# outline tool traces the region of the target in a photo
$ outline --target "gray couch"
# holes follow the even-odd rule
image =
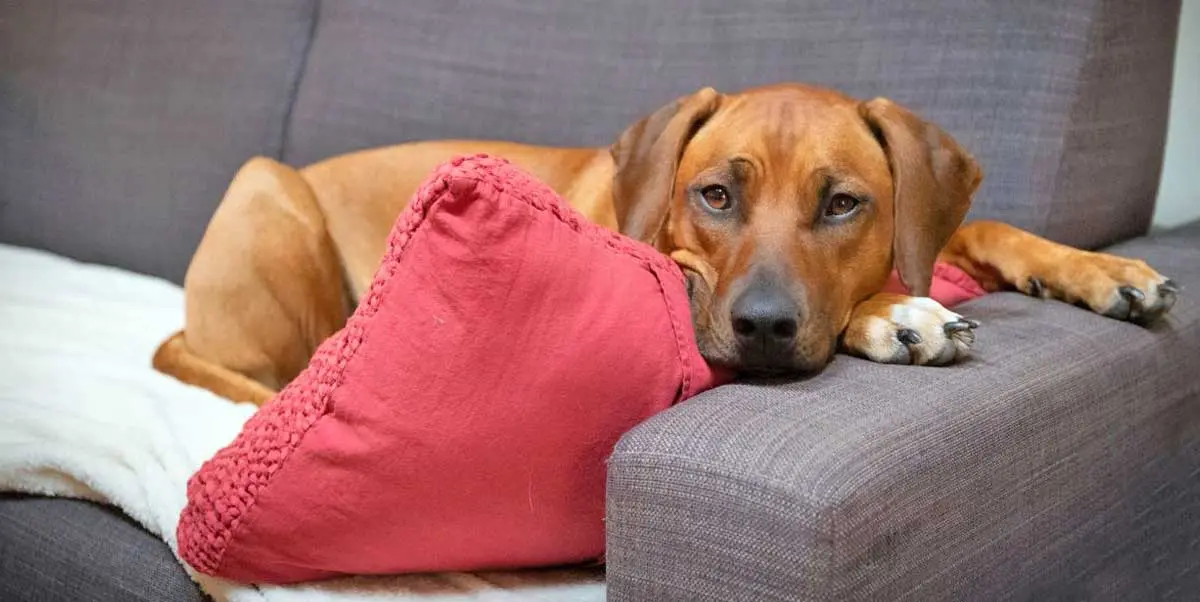
[[[259,153],[297,165],[353,149],[422,138],[487,137],[547,144],[605,145],[632,120],[678,95],[708,84],[728,90],[781,79],[832,85],[860,97],[887,95],[942,125],[976,154],[988,173],[969,218],[997,218],[1071,244],[1143,257],[1189,289],[1200,290],[1200,224],[1147,237],[1161,165],[1179,0],[1065,0],[825,0],[757,2],[547,2],[320,0],[18,0],[0,3],[0,240],[179,280],[211,212],[240,162]],[[822,375],[801,382],[749,382],[715,389],[648,421],[623,438],[611,459],[608,498],[608,584],[617,600],[965,600],[1194,599],[1200,589],[1200,304],[1188,290],[1165,324],[1146,329],[1014,294],[995,294],[961,307],[983,323],[974,360],[951,368],[887,367],[840,356]],[[82,502],[6,496],[0,500],[0,599],[197,599],[199,595],[163,545],[110,510]]]

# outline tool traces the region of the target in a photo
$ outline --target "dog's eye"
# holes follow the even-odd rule
[[[838,218],[847,216],[854,212],[860,204],[859,200],[849,195],[840,193],[835,195],[831,198],[826,210],[825,215],[828,217]]]
[[[700,191],[706,205],[716,211],[727,211],[732,205],[732,201],[730,197],[728,189],[720,185],[712,185],[704,188]]]

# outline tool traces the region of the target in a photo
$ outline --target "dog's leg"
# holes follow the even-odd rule
[[[153,366],[158,371],[172,376],[185,383],[205,388],[220,396],[234,401],[245,402],[261,405],[271,399],[277,392],[242,374],[193,354],[184,342],[184,332],[180,331],[160,344],[153,358]]]
[[[878,293],[855,307],[840,340],[840,351],[881,363],[927,365],[943,365],[952,363],[966,355],[974,341],[974,329],[977,323],[947,309],[931,298],[889,293]]]
[[[264,392],[275,392],[301,372],[319,344],[344,324],[350,307],[341,266],[312,191],[296,170],[269,159],[257,158],[247,163],[237,174],[212,219],[190,265],[185,281],[186,322],[181,341],[164,343],[154,364],[167,373],[230,398],[261,403]]]
[[[959,228],[939,255],[938,260],[959,267],[978,281],[986,291],[1016,290],[1035,297],[1061,300],[1080,305],[1103,315],[1144,325],[1159,319],[1174,306],[1179,287],[1140,260],[1081,250],[1059,244],[1002,223],[981,220]],[[841,351],[883,363],[942,365],[966,356],[974,339],[973,328],[978,324],[944,308],[933,300],[880,292],[856,307],[841,338]]]
[[[1016,290],[1035,297],[1054,299],[1076,304],[1108,317],[1146,325],[1165,315],[1173,306],[1179,289],[1176,284],[1140,260],[1078,249],[1056,243],[1000,222],[978,221],[961,227],[952,237],[939,256],[939,260],[956,266],[968,273],[988,291]]]

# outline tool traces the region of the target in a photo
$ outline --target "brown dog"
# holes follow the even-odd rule
[[[975,325],[926,297],[936,259],[961,267],[990,290],[1009,289],[1083,305],[1107,316],[1145,323],[1166,313],[1175,301],[1175,285],[1142,262],[1069,248],[999,223],[978,222],[959,228],[983,174],[973,158],[942,130],[884,98],[860,102],[833,91],[798,85],[775,85],[726,96],[706,88],[663,107],[627,129],[610,149],[563,149],[478,141],[423,142],[352,153],[297,170],[263,158],[252,159],[239,171],[211,222],[186,275],[186,326],[160,347],[153,364],[162,371],[231,399],[264,402],[302,370],[319,343],[342,326],[374,274],[392,224],[420,183],[437,164],[459,154],[485,152],[506,158],[542,179],[591,220],[651,244],[680,264],[688,275],[694,324],[702,354],[711,362],[751,373],[814,372],[825,366],[837,349],[884,363],[948,364],[968,351]],[[894,267],[912,291],[913,297],[879,293]]]

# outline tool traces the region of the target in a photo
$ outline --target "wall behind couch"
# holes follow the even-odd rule
[[[1183,0],[1174,70],[1173,85],[1165,156],[1154,221],[1155,226],[1169,227],[1200,218],[1200,0]]]

